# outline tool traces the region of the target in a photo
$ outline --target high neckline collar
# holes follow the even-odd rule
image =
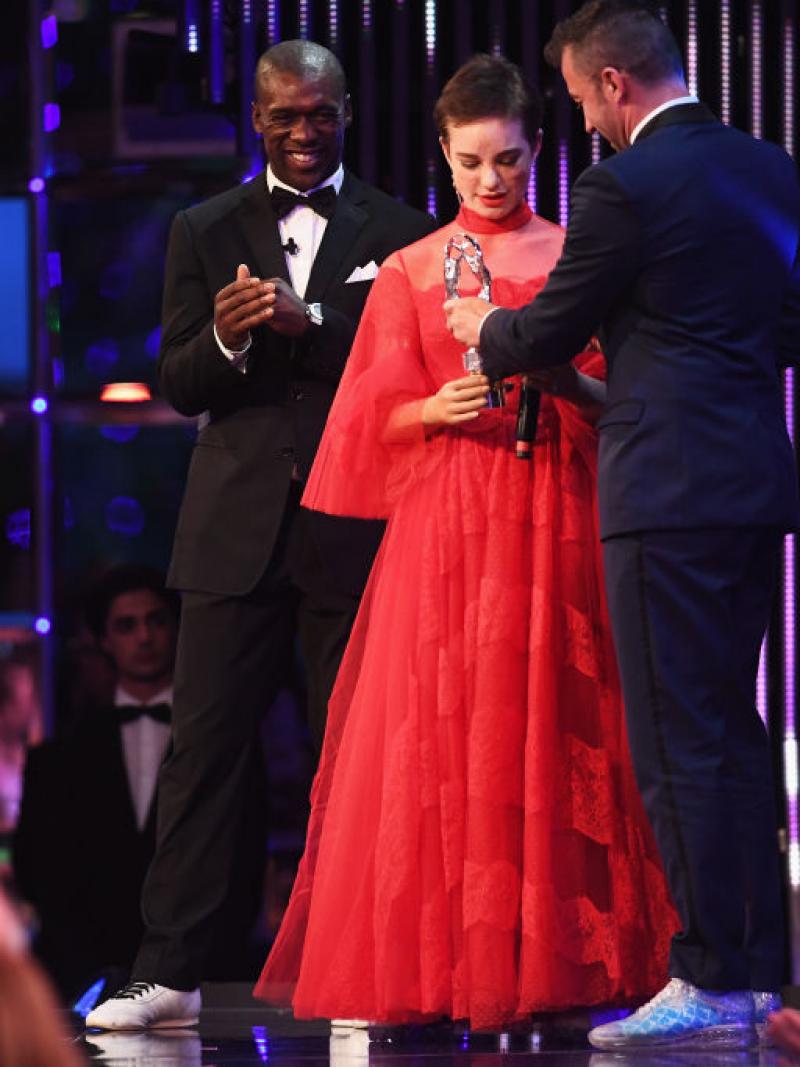
[[[488,219],[472,211],[462,204],[455,221],[469,231],[482,234],[496,234],[513,231],[522,227],[532,218],[533,214],[527,203],[522,201],[512,212],[500,219]]]

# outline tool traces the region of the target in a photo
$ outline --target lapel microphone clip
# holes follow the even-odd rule
[[[291,236],[287,241],[281,245],[283,250],[290,255],[295,256],[300,252],[300,248]]]

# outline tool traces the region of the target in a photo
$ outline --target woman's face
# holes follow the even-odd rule
[[[521,120],[496,117],[490,117],[467,124],[447,126],[448,140],[441,141],[444,153],[451,167],[455,187],[467,208],[488,219],[501,219],[512,212],[526,197],[532,163],[540,148],[541,133],[533,146],[529,145]]]

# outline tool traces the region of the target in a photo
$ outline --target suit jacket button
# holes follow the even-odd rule
[[[290,447],[282,448],[278,454],[280,458],[293,458],[295,454],[294,448]]]

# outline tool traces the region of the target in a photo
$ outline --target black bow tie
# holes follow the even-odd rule
[[[330,219],[334,212],[337,198],[334,186],[328,185],[306,195],[294,192],[276,184],[269,193],[274,213],[278,220],[282,219],[298,206],[308,206],[323,218]]]
[[[167,702],[150,705],[120,705],[117,707],[119,724],[125,724],[136,721],[144,717],[148,717],[160,723],[168,724],[171,720],[171,707]]]

